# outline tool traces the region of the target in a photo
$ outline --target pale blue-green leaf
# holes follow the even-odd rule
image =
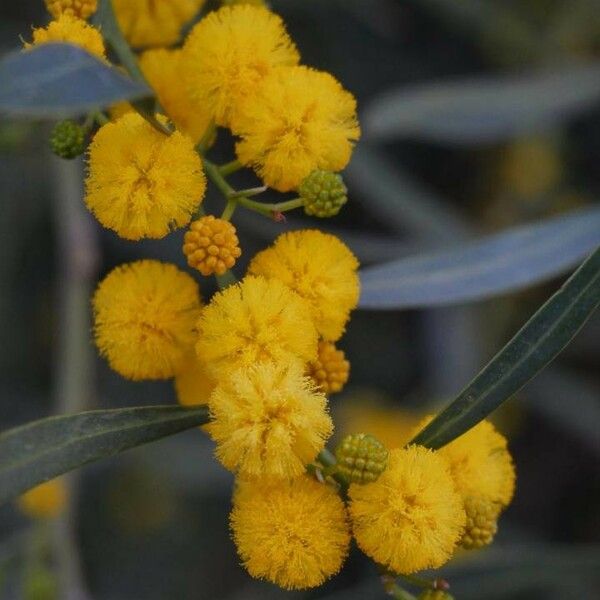
[[[556,71],[538,72],[517,76],[487,77],[427,83],[388,91],[373,101],[364,111],[362,122],[367,139],[382,141],[403,138],[413,138],[445,143],[466,144],[496,143],[556,126],[591,107],[600,99],[600,64],[595,64],[566,68]]]
[[[27,51],[17,50],[5,55],[0,62],[0,112],[12,116],[21,116],[35,118],[60,118],[82,114],[92,110],[108,106],[118,101],[140,99],[152,94],[151,90],[141,82],[135,81],[82,49],[69,44],[45,44]]]
[[[389,310],[445,305],[475,301],[524,288],[561,274],[579,262],[600,243],[600,207],[594,207],[527,226],[522,226],[473,242],[432,254],[405,258],[361,270],[361,296],[359,306],[364,309]]]

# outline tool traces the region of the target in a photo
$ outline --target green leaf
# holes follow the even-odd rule
[[[486,417],[518,390],[559,354],[576,334],[600,303],[600,247],[593,253],[568,280],[557,293],[552,296],[446,409],[441,412],[432,422],[413,439],[413,443],[437,449],[457,438]]]
[[[23,116],[33,118],[60,118],[79,115],[94,109],[105,107],[120,101],[140,99],[153,94],[145,84],[134,80],[78,47],[68,44],[44,44],[27,51],[17,50],[6,55],[0,62],[0,112],[13,116]]]
[[[555,128],[568,119],[593,107],[600,97],[600,63],[568,68],[552,72],[533,73],[517,76],[491,77],[429,83],[388,91],[372,102],[365,111],[363,120],[367,140],[386,141],[402,138],[411,138],[463,145],[501,142],[549,128]]]
[[[600,242],[600,208],[593,207],[529,225],[521,226],[475,241],[465,242],[435,253],[412,256],[361,269],[361,295],[359,308],[371,310],[393,310],[447,305],[479,300],[531,286],[567,271],[586,257]]]
[[[8,431],[0,435],[0,504],[17,496],[36,485],[91,462],[117,454],[123,451],[203,424],[208,421],[208,407],[151,406],[145,407],[93,411],[70,415],[45,418]]]

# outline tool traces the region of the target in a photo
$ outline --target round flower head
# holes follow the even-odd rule
[[[509,504],[514,493],[515,483],[515,471],[511,456],[507,448],[507,440],[494,427],[489,421],[483,421],[455,440],[443,447],[438,451],[448,462],[457,490],[465,500],[470,496],[483,497],[504,507]],[[432,420],[434,416],[427,416],[415,430],[420,431]]]
[[[118,23],[128,42],[136,48],[147,47],[169,46],[177,42],[180,36],[183,26],[191,20],[199,11],[206,0],[135,0],[113,0],[114,8]]]
[[[301,66],[274,70],[264,79],[256,93],[246,99],[243,109],[234,124],[234,132],[242,138],[236,146],[237,156],[244,165],[253,167],[266,185],[283,192],[297,188],[314,170],[340,171],[349,163],[354,141],[358,140],[360,133],[356,113],[356,100],[331,75]]]
[[[355,537],[360,548],[375,561],[398,573],[409,574],[425,569],[440,567],[450,558],[465,525],[465,514],[461,497],[456,491],[447,465],[443,458],[432,451],[419,446],[390,450],[387,468],[376,482],[365,485],[351,484],[349,491],[351,501],[350,512]]]
[[[297,64],[300,56],[287,33],[281,18],[262,7],[244,4],[220,9],[207,15],[193,29],[187,39],[184,48],[186,59],[194,66],[188,70],[187,83],[195,102],[200,109],[209,111],[218,125],[230,127],[241,109],[254,95],[258,84],[277,67]]]
[[[54,18],[58,18],[64,14],[81,18],[82,19],[86,19],[96,12],[97,6],[97,0],[45,0],[46,7],[50,13]]]
[[[333,343],[320,340],[318,347],[318,355],[316,360],[310,362],[307,366],[307,374],[312,378],[319,389],[327,394],[337,393],[341,391],[348,380],[350,371],[350,364],[342,350],[337,349]]]
[[[146,51],[141,55],[139,63],[144,75],[155,92],[163,109],[178,129],[187,135],[196,143],[201,139],[206,132],[211,120],[211,114],[200,106],[194,105],[183,82],[189,69],[195,68],[193,64],[185,58],[180,50],[156,49]]]
[[[201,360],[205,361],[211,373],[216,377],[228,374],[240,367],[248,367],[258,362],[271,361],[284,364],[293,360],[303,364],[316,358],[318,337],[305,302],[296,294],[279,281],[266,279],[262,277],[247,277],[240,283],[229,287],[214,296],[208,306],[204,308],[197,324],[199,334],[196,349]]]
[[[252,576],[267,580],[286,589],[304,589],[317,586],[339,571],[348,552],[350,537],[345,507],[335,490],[314,480],[306,474],[290,482],[268,483],[262,482],[240,482],[234,498],[234,506],[230,519],[234,541],[243,564]]]
[[[348,248],[336,237],[316,230],[305,230],[286,233],[278,237],[273,246],[257,254],[251,262],[249,268],[249,273],[279,280],[292,289],[308,302],[313,320],[319,333],[326,341],[337,341],[343,333],[351,310],[357,306],[359,294],[359,280],[356,272],[359,265],[357,260]]]
[[[63,510],[67,502],[67,491],[63,479],[53,479],[37,486],[29,490],[18,499],[18,507],[24,514],[32,518],[41,519],[51,519],[59,516]]]
[[[292,478],[304,474],[306,464],[312,461],[322,448],[333,430],[332,422],[327,412],[325,395],[315,390],[311,380],[303,375],[302,367],[296,362],[262,363],[241,369],[219,382],[209,401],[211,420],[206,429],[217,444],[216,455],[223,465],[230,470],[249,477]]]
[[[123,376],[133,380],[171,378],[180,370],[193,347],[194,339],[194,326],[200,312],[200,300],[198,286],[192,278],[172,265],[150,260],[144,260],[123,265],[113,270],[99,285],[93,298],[96,343],[102,355],[107,358],[111,367]]]
[[[45,28],[35,28],[33,31],[33,38],[31,44],[26,43],[24,48],[29,49],[35,46],[47,43],[69,43],[80,47],[98,58],[105,60],[106,58],[105,49],[103,39],[99,31],[81,19],[66,14],[53,21]]]
[[[137,113],[128,113],[115,122],[104,125],[96,134],[89,148],[89,172],[86,182],[86,204],[103,226],[114,231],[125,239],[138,240],[142,238],[162,238],[174,228],[184,226],[190,222],[192,213],[196,210],[205,193],[206,183],[201,162],[190,139],[176,131],[167,137],[155,129]]]
[[[192,406],[196,405],[207,404],[211,395],[215,388],[215,381],[207,374],[206,366],[198,358],[196,354],[193,350],[189,353],[180,369],[177,373],[175,377],[174,383],[178,401],[182,406]]]

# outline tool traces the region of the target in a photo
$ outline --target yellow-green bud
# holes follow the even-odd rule
[[[418,596],[418,600],[454,600],[454,597],[447,592],[443,590],[427,589]]]
[[[50,144],[53,152],[58,156],[65,159],[73,159],[82,154],[85,150],[86,132],[84,128],[73,121],[68,120],[57,123],[52,132],[50,138]]]
[[[359,433],[349,435],[344,438],[335,451],[337,462],[337,471],[350,483],[364,484],[376,481],[386,468],[388,459],[388,451],[382,443],[370,434]]]
[[[465,509],[467,520],[464,534],[460,542],[461,546],[466,549],[478,549],[488,545],[492,542],[497,530],[497,521],[500,510],[500,505],[489,501],[484,498],[478,497],[468,497],[465,501]]]
[[[299,195],[304,201],[304,209],[306,214],[323,218],[337,215],[342,207],[347,201],[347,189],[340,175],[329,171],[315,170],[303,180],[298,189]]]

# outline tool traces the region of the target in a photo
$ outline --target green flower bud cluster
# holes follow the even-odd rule
[[[56,124],[50,136],[50,143],[53,153],[64,159],[73,159],[84,153],[86,146],[86,130],[81,126],[75,122],[70,120],[65,120]]]
[[[342,207],[347,201],[347,189],[340,175],[329,171],[315,170],[302,181],[298,190],[300,196],[304,201],[304,210],[307,215],[323,218],[330,217],[337,215]]]
[[[370,434],[359,433],[349,435],[345,437],[335,451],[337,462],[337,471],[350,483],[364,484],[376,481],[386,468],[388,459],[388,451],[382,443]]]

